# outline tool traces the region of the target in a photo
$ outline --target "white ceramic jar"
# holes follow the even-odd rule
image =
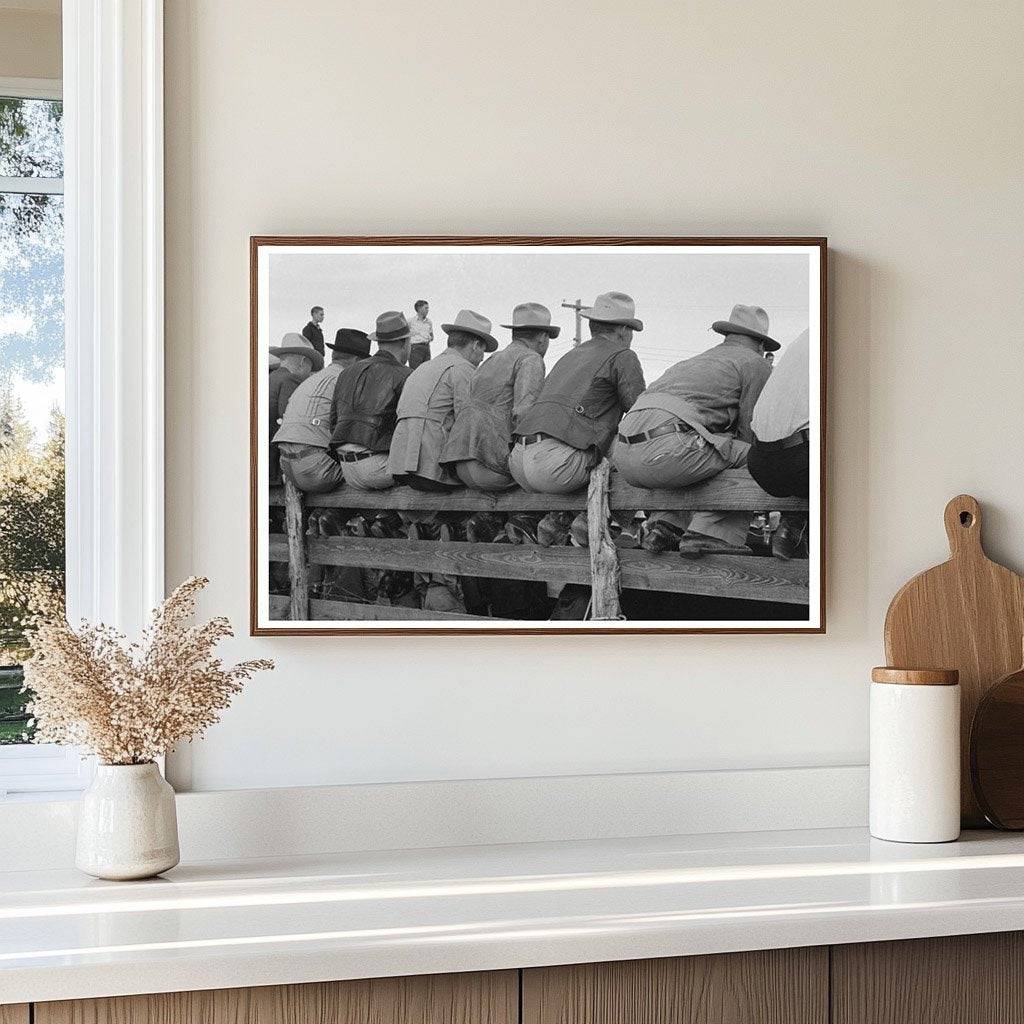
[[[956,670],[875,668],[872,673],[870,704],[870,834],[878,839],[909,843],[935,843],[956,840],[960,833],[960,688]]]
[[[98,765],[92,783],[81,798],[76,857],[76,866],[84,872],[102,879],[125,880],[151,877],[175,866],[180,861],[174,791],[162,776],[156,764],[151,763],[136,765]]]

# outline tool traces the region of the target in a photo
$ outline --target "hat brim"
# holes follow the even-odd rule
[[[400,342],[408,339],[412,337],[411,331],[406,333],[397,335],[389,335],[383,338],[378,336],[377,332],[373,332],[368,335],[370,343],[382,343]]]
[[[550,325],[540,325],[536,324],[530,325],[500,324],[502,328],[513,330],[519,329],[523,330],[544,331],[552,338],[558,337],[561,329],[560,326]]]
[[[580,309],[580,315],[589,320],[617,325],[622,325],[631,327],[634,331],[641,331],[644,329],[642,320],[634,318],[611,318],[602,316],[594,315],[593,307]]]
[[[485,351],[490,352],[496,351],[499,346],[498,342],[492,335],[477,329],[467,326],[452,324],[442,324],[441,328],[447,335],[454,331],[461,331],[475,336],[485,342]]]
[[[316,370],[324,369],[324,362],[323,358],[315,349],[296,346],[290,347],[269,347],[270,354],[280,357],[291,355],[298,355],[309,359]]]
[[[766,351],[778,351],[782,345],[774,339],[749,327],[727,321],[717,321],[712,324],[712,330],[722,335],[737,334],[750,337],[763,343]]]

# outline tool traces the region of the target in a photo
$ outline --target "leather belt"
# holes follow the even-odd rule
[[[339,451],[335,453],[340,462],[349,463],[357,462],[371,457],[374,453],[369,451],[362,452],[350,451]]]
[[[627,444],[637,444],[663,436],[676,433],[689,433],[693,432],[689,424],[679,421],[671,422],[652,429],[632,435],[618,434],[618,441]]]
[[[809,443],[810,437],[809,429],[805,428],[795,432],[787,437],[777,440],[768,442],[755,439],[755,444],[758,450],[764,452],[774,452],[781,451],[796,447],[804,443]]]
[[[282,445],[280,454],[282,459],[291,460],[299,459],[311,454],[324,453],[328,454],[331,458],[335,458],[334,454],[327,448],[320,446],[296,442],[277,442]],[[287,448],[283,447],[285,445],[289,446]]]
[[[524,445],[530,445],[548,438],[548,435],[541,433],[537,433],[535,434],[518,436],[518,441]]]

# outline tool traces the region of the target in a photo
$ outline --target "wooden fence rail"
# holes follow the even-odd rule
[[[615,548],[607,528],[608,510],[739,510],[752,512],[806,510],[806,500],[773,498],[759,488],[744,470],[726,471],[708,483],[680,490],[648,490],[630,487],[617,478],[605,460],[592,474],[589,490],[570,495],[542,495],[515,490],[496,494],[473,491],[429,495],[403,486],[377,493],[346,488],[305,499],[309,507],[379,511],[540,512],[589,510],[590,548],[343,537],[306,538],[303,532],[303,496],[288,482],[270,492],[271,505],[285,506],[287,533],[269,537],[269,561],[289,563],[290,597],[271,596],[271,617],[305,621],[448,619],[462,621],[494,621],[489,617],[339,601],[309,599],[309,565],[361,567],[485,578],[586,584],[591,587],[591,618],[620,619],[619,588],[803,605],[808,603],[808,561],[720,554],[689,560],[671,552],[657,555],[641,550]]]

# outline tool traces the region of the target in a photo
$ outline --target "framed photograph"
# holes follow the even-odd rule
[[[825,629],[826,240],[822,238],[412,237],[252,237],[251,242],[251,630],[254,635],[513,633],[824,633]]]

